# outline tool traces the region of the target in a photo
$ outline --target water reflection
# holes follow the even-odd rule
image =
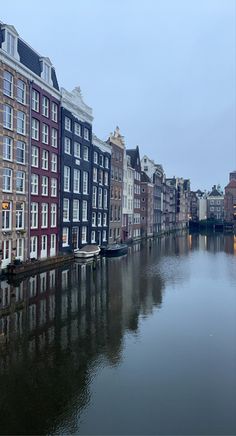
[[[223,251],[229,254],[235,254],[235,238],[231,235],[225,237],[221,235],[195,235],[163,238],[147,244],[136,244],[127,256],[115,259],[100,259],[97,269],[93,270],[92,265],[75,263],[40,273],[18,282],[0,281],[0,407],[1,413],[0,434],[50,434],[58,432],[70,434],[78,432],[79,413],[90,403],[90,386],[99,368],[108,365],[115,367],[121,363],[124,343],[124,332],[138,333],[140,316],[146,317],[155,310],[161,310],[166,284],[187,281],[189,274],[182,260],[195,251],[205,250],[213,253]]]

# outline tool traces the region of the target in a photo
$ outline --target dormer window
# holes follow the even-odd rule
[[[4,25],[3,24],[2,29],[5,33],[5,36],[4,41],[2,44],[2,49],[6,52],[11,56],[18,60],[19,60],[19,55],[17,49],[17,44],[18,34],[14,26],[8,25]]]
[[[52,65],[50,59],[48,58],[42,58],[40,59],[41,65],[41,78],[46,82],[51,85],[53,85],[51,77],[51,69]]]

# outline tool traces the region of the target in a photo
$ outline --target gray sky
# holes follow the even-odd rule
[[[0,20],[15,26],[21,37],[41,54],[50,58],[56,68],[59,85],[70,90],[80,84],[86,104],[92,105],[94,116],[94,131],[102,140],[118,125],[125,138],[127,148],[140,147],[141,155],[147,154],[157,162],[162,164],[168,177],[175,175],[191,179],[192,188],[208,189],[216,183],[226,186],[229,171],[236,170],[236,0],[68,0],[64,2],[53,0],[34,2],[30,0],[12,1],[11,3],[1,2]]]

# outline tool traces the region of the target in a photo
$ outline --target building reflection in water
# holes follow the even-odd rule
[[[129,255],[114,259],[101,258],[95,271],[91,265],[75,263],[40,273],[17,282],[0,281],[0,407],[1,413],[0,434],[42,434],[55,433],[58,427],[68,433],[76,432],[80,412],[90,400],[89,386],[98,368],[102,365],[118,365],[122,357],[124,335],[126,331],[138,333],[140,316],[146,316],[156,309],[161,308],[166,282],[173,279],[178,259],[201,247],[211,251],[224,250],[228,253],[235,253],[235,238],[224,239],[221,235],[208,236],[205,245],[205,236],[193,235],[189,236],[161,238],[146,244],[137,244],[131,249]],[[173,270],[169,277],[163,271],[164,263],[168,271]]]

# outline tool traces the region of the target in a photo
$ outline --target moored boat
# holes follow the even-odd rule
[[[79,249],[74,250],[74,256],[77,258],[85,258],[83,259],[91,258],[95,256],[99,255],[100,251],[100,247],[96,245],[87,245]]]
[[[102,246],[101,249],[101,254],[105,256],[112,257],[119,256],[127,254],[128,250],[128,245],[126,244],[116,243],[105,246]]]

